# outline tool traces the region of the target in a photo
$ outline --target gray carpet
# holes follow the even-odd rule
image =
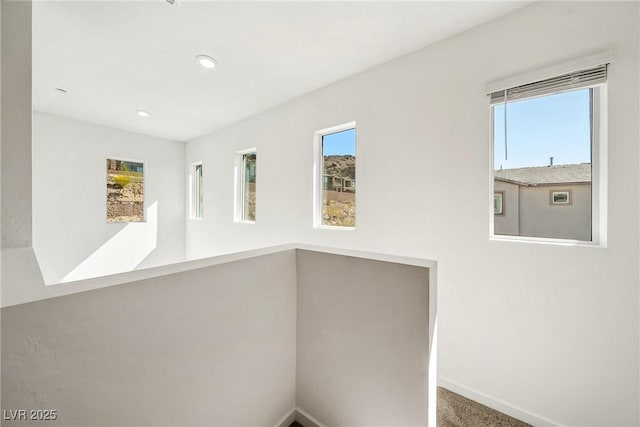
[[[513,418],[495,410],[440,387],[438,387],[437,418],[437,427],[533,427],[528,424]],[[301,423],[294,422],[289,427],[304,427]]]
[[[532,427],[531,425],[515,419],[502,413],[440,387],[438,387],[437,418],[437,427]]]

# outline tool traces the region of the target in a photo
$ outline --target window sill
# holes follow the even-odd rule
[[[253,224],[257,223],[255,221],[243,220],[235,220],[237,221],[233,221],[237,224]]]
[[[332,230],[351,231],[355,231],[356,227],[336,226],[319,225],[315,225],[313,229]]]
[[[593,241],[584,241],[568,239],[545,238],[539,237],[516,236],[500,235],[491,235],[489,239],[491,241],[506,242],[523,243],[536,244],[560,246],[582,247],[601,248],[606,248],[605,244],[600,243]]]

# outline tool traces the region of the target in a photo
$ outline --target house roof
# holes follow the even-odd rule
[[[575,164],[520,168],[496,170],[494,176],[498,180],[515,183],[521,185],[561,184],[562,183],[585,183],[591,181],[591,163],[582,163],[580,164]]]

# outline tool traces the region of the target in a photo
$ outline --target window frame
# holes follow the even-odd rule
[[[494,157],[494,133],[494,105],[489,106],[490,133],[489,144],[489,163],[490,167],[489,182],[490,205],[489,214],[489,239],[493,241],[520,242],[570,246],[607,247],[607,140],[608,117],[607,104],[608,81],[601,83],[590,85],[576,89],[560,90],[556,92],[542,95],[546,96],[583,89],[592,89],[591,108],[592,132],[591,151],[592,155],[591,162],[591,240],[580,240],[544,237],[518,236],[495,234],[495,217],[493,213],[494,177],[495,170]],[[541,81],[555,76],[549,74],[549,70],[564,70],[556,75],[590,67],[583,65],[570,69],[565,65],[526,74],[530,78],[529,82]],[[597,61],[589,65],[594,66],[600,63],[610,63],[608,53],[596,55],[589,59],[575,62],[578,64],[587,64],[589,60]],[[528,82],[521,77],[507,79],[501,83],[492,83],[486,86],[494,91],[506,82],[524,84]],[[541,96],[533,96],[519,98],[518,101],[536,98]],[[533,77],[537,75],[545,77]]]
[[[312,223],[314,229],[354,231],[357,226],[335,226],[323,224],[323,215],[322,210],[323,206],[324,178],[323,136],[332,134],[352,129],[356,130],[356,136],[357,134],[357,128],[355,120],[338,125],[315,131],[313,135],[313,151],[314,155],[313,162],[313,212]],[[354,143],[355,147],[354,155],[357,166],[357,135]],[[358,195],[357,190],[355,194],[356,216],[357,218]]]
[[[191,163],[190,174],[190,185],[189,220],[200,221],[204,219],[204,195],[202,192],[202,201],[199,196],[201,190],[203,192],[204,177],[203,170],[203,161]],[[200,169],[200,174],[198,174],[198,169]]]
[[[133,163],[139,163],[143,165],[143,192],[142,196],[143,200],[143,217],[141,221],[108,221],[108,189],[106,184],[105,186],[104,198],[105,218],[106,224],[142,224],[148,222],[147,211],[148,206],[147,197],[149,185],[146,178],[148,175],[148,165],[146,160],[139,160],[130,158],[115,156],[107,156],[104,164],[106,165],[106,161],[112,160]],[[105,170],[105,185],[106,183],[108,170]]]
[[[568,206],[572,205],[572,191],[569,189],[564,189],[560,190],[549,190],[550,199],[548,203],[552,206]],[[562,194],[566,194],[566,201],[564,202],[557,202],[555,198],[556,194]]]
[[[236,152],[235,156],[234,187],[234,222],[244,224],[255,224],[257,219],[257,150],[256,146],[251,148],[245,149]],[[246,192],[245,181],[245,156],[249,154],[256,154],[256,219],[254,220],[245,219],[244,197]]]

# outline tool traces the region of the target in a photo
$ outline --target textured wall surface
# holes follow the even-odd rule
[[[28,409],[58,409],[58,420],[54,422],[4,421],[3,426],[48,425],[79,426],[271,426],[295,404],[296,296],[295,251],[280,253],[108,288],[25,304],[2,309],[2,408],[7,410]]]
[[[32,93],[31,82],[32,71],[31,64],[31,28],[32,6],[30,1],[5,1],[2,5],[2,68],[1,77],[2,93],[1,102],[2,118],[4,125],[1,130],[2,143],[1,154],[4,159],[1,172],[2,188],[2,248],[26,247],[31,245],[32,234],[31,221],[32,204],[30,198],[23,195],[31,193],[32,178],[31,173],[31,97]]]
[[[33,112],[33,245],[45,282],[52,284],[108,275],[148,267],[179,262],[184,259],[185,181],[182,165],[184,144],[44,113]],[[144,222],[107,223],[107,177],[106,162],[107,158],[144,161],[144,199],[145,209]]]
[[[187,224],[187,256],[194,258],[276,244],[289,241],[431,259],[438,261],[438,361],[440,378],[461,385],[457,391],[477,399],[484,397],[510,414],[534,424],[543,424],[544,419],[566,425],[639,425],[640,376],[639,197],[640,35],[639,2],[537,2],[463,33],[331,85],[215,133],[187,143],[186,163],[202,161],[208,171],[204,181],[205,200],[229,201],[208,208],[205,220]],[[616,52],[608,71],[607,248],[496,241],[489,238],[491,214],[491,119],[486,84],[612,49]],[[355,121],[357,129],[357,228],[348,232],[313,228],[313,131]],[[233,153],[253,145],[261,152],[257,199],[258,221],[255,225],[233,224]]]
[[[298,250],[297,274],[298,280],[298,305],[296,402],[298,406],[327,426],[427,426],[427,414],[429,289],[427,268],[308,251]]]

